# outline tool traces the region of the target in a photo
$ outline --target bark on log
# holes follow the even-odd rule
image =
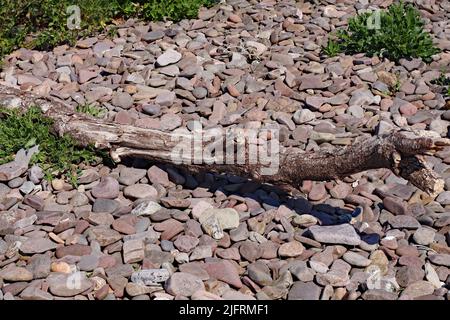
[[[292,186],[298,188],[304,180],[320,181],[343,178],[353,174],[371,169],[388,168],[431,196],[435,196],[444,190],[444,182],[426,163],[423,156],[431,154],[449,144],[447,139],[434,139],[419,137],[414,139],[408,138],[397,132],[382,137],[372,136],[359,140],[350,146],[337,148],[333,151],[307,152],[290,148],[279,150],[279,170],[275,174],[263,175],[260,170],[265,167],[262,163],[248,164],[249,150],[245,154],[245,163],[239,164],[195,163],[178,165],[190,171],[206,171],[218,173],[227,173],[250,178],[261,182]],[[109,149],[113,160],[118,161],[124,157],[133,156],[145,158],[158,162],[173,163],[172,152],[179,142],[172,133],[112,123],[75,112],[72,107],[55,98],[43,98],[0,84],[0,104],[25,110],[32,105],[39,106],[46,117],[54,119],[54,130],[58,135],[68,134],[72,136],[82,145],[93,144],[98,148]]]

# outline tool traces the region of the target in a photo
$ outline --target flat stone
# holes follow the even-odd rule
[[[351,193],[352,189],[348,184],[343,183],[339,183],[330,190],[330,194],[335,198],[338,199],[344,199]]]
[[[436,233],[433,229],[424,227],[420,227],[414,232],[413,237],[414,241],[418,244],[427,246],[434,242],[434,240]]]
[[[229,208],[220,209],[212,208],[213,209],[208,209],[204,211],[200,217],[199,222],[202,224],[207,219],[211,216],[215,216],[219,222],[220,225],[223,230],[233,229],[239,227],[239,214],[235,209]]]
[[[133,215],[131,216],[127,215],[113,221],[112,226],[113,229],[121,233],[129,235],[134,234],[137,232],[136,228],[137,218]]]
[[[211,278],[219,280],[229,284],[236,288],[240,289],[243,285],[239,276],[238,272],[236,268],[230,261],[226,260],[222,260],[217,262],[206,262],[203,267],[207,272]]]
[[[168,270],[166,269],[144,269],[146,270],[142,270],[134,272],[131,276],[131,281],[138,284],[143,285],[149,286],[154,285],[158,283],[164,282],[170,278],[170,274]]]
[[[142,39],[150,42],[158,40],[163,38],[165,35],[164,31],[160,30],[155,30],[153,31],[148,32],[144,34],[143,33]]]
[[[28,168],[29,161],[34,154],[38,152],[38,146],[36,146],[26,151],[24,149],[20,149],[16,154],[14,161],[13,161],[0,165],[0,182],[5,181],[9,181],[20,176],[25,173]]]
[[[420,223],[414,217],[406,215],[401,215],[397,216],[393,216],[388,219],[389,223],[394,228],[395,228],[416,229],[420,227]]]
[[[413,283],[423,279],[425,275],[425,272],[420,268],[416,266],[412,265],[410,266],[403,266],[401,267],[397,270],[396,279],[399,285],[403,287],[406,287]]]
[[[250,241],[244,241],[239,247],[239,252],[242,257],[248,261],[253,262],[261,257],[262,253],[262,251],[258,244],[254,242]]]
[[[30,286],[26,288],[21,292],[20,297],[24,300],[47,300],[49,301],[54,299],[54,297],[50,294],[38,288]]]
[[[443,205],[447,205],[450,204],[450,191],[444,191],[443,193],[442,191],[436,199],[436,201]]]
[[[366,267],[370,265],[372,261],[370,259],[366,258],[362,255],[352,251],[348,251],[343,255],[343,259],[350,264],[357,267]]]
[[[110,213],[102,212],[98,212],[96,213],[90,213],[87,218],[87,219],[92,225],[96,225],[109,226],[114,222],[114,218]]]
[[[135,199],[147,198],[151,198],[155,199],[158,197],[158,193],[156,189],[152,186],[147,184],[132,184],[134,185],[127,186],[123,191],[124,196]]]
[[[175,296],[179,295],[181,296],[190,297],[196,292],[200,290],[205,290],[205,287],[201,279],[194,275],[187,273],[181,272],[177,272],[172,275],[166,283],[165,287],[167,292]]]
[[[165,171],[156,166],[153,166],[148,169],[147,174],[149,181],[154,184],[159,184],[167,188],[170,184],[168,173]]]
[[[131,95],[129,93],[125,92],[118,92],[114,94],[113,93],[112,100],[113,101],[111,101],[114,106],[119,107],[124,109],[128,109],[132,107],[133,103],[133,99]]]
[[[164,114],[160,119],[160,126],[162,130],[171,131],[181,126],[182,125],[182,121],[181,117],[175,114]]]
[[[288,300],[319,300],[322,289],[321,287],[317,285],[312,282],[304,282],[298,281],[293,283],[293,285],[289,291],[288,298]]]
[[[51,269],[51,258],[49,254],[36,254],[31,257],[27,267],[29,271],[33,272],[33,278],[36,279],[46,278],[50,273]]]
[[[297,124],[301,124],[309,122],[315,119],[316,118],[315,113],[307,109],[302,109],[297,111],[296,111],[293,116],[293,121]]]
[[[278,253],[280,257],[283,257],[288,258],[300,256],[303,252],[304,251],[304,247],[300,242],[296,241],[293,241],[282,244],[279,248]]]
[[[303,282],[308,282],[313,281],[314,277],[314,271],[307,267],[307,265],[305,261],[297,260],[293,260],[290,264],[289,270],[294,277]]]
[[[175,247],[182,252],[189,252],[191,251],[198,245],[199,241],[196,237],[194,237],[186,235],[182,235],[178,236],[174,243]]]
[[[78,178],[77,182],[81,184],[88,184],[93,182],[99,179],[100,178],[99,174],[96,170],[92,169],[87,169],[82,171],[80,176]]]
[[[171,64],[173,64],[181,60],[182,56],[180,53],[171,49],[168,50],[163,53],[163,54],[158,57],[156,61],[157,65],[161,67],[164,66]]]
[[[194,248],[189,258],[190,261],[201,260],[212,257],[213,251],[212,252],[212,247],[209,245],[201,245]]]
[[[247,268],[248,277],[253,281],[256,283],[261,286],[271,285],[273,282],[273,280],[270,273],[270,270],[264,263],[258,262],[249,265]]]
[[[102,247],[107,246],[118,241],[122,238],[122,235],[118,232],[112,229],[101,226],[97,226],[99,227],[94,227],[90,228],[89,232],[98,242]]]
[[[428,258],[433,264],[438,265],[449,267],[450,267],[450,254],[433,254],[428,257]]]
[[[158,95],[154,102],[159,105],[163,107],[167,107],[172,106],[176,97],[175,92],[163,92],[159,94]]]
[[[4,280],[5,281],[13,282],[26,281],[31,281],[33,278],[33,274],[29,271],[26,269],[22,267],[17,267],[13,266],[15,267],[10,267],[6,269],[1,270],[0,273],[0,278]]]
[[[435,289],[433,285],[429,282],[422,280],[412,283],[402,292],[402,296],[406,296],[412,299],[427,295],[431,295],[434,291]]]
[[[353,227],[349,224],[340,224],[342,225],[324,226],[311,226],[309,229],[314,239],[315,240],[322,243],[342,244],[353,245],[360,245],[361,240]]]
[[[397,300],[397,294],[385,290],[379,289],[372,289],[365,291],[362,295],[363,299],[366,300]]]
[[[27,254],[43,253],[44,252],[56,249],[57,245],[56,243],[48,239],[42,238],[30,238],[21,245],[20,250],[22,253]]]
[[[123,247],[123,258],[125,263],[135,263],[143,260],[145,256],[144,245],[143,241],[139,239],[140,240],[129,240],[124,242]]]
[[[87,82],[92,79],[97,77],[98,76],[98,72],[85,69],[83,69],[79,71],[79,78],[78,80],[80,84],[86,83]]]
[[[426,263],[424,269],[425,269],[425,273],[426,279],[427,280],[431,283],[432,283],[435,288],[441,288],[443,285],[444,284],[440,281],[439,276],[436,271],[430,263]]]
[[[54,295],[62,297],[72,297],[82,293],[88,290],[93,287],[93,283],[87,279],[84,273],[80,272],[77,272],[72,274],[63,274],[59,273],[51,274],[47,279],[49,287],[49,291]]]
[[[68,255],[75,256],[82,256],[91,254],[92,250],[90,246],[87,245],[77,244],[67,246],[63,247],[58,247],[55,254],[57,258],[61,258]]]
[[[383,200],[383,205],[387,210],[396,215],[404,215],[408,214],[408,209],[406,205],[401,199],[394,197],[385,197]]]
[[[118,197],[119,193],[119,184],[117,180],[111,177],[105,177],[101,179],[101,181],[96,186],[92,188],[91,193],[95,198],[113,199]]]
[[[161,207],[157,202],[149,200],[144,200],[144,201],[138,204],[131,212],[131,214],[139,216],[143,216],[152,215],[162,209],[162,205]]]
[[[184,225],[180,222],[174,219],[165,220],[165,221],[161,223],[160,222],[158,228],[155,224],[155,230],[160,231],[162,231],[161,235],[161,239],[165,240],[169,240],[173,238],[175,236],[183,231],[184,231]]]
[[[111,214],[113,213],[120,208],[120,205],[116,200],[99,198],[95,200],[93,204],[92,211],[96,213],[98,212],[102,212]]]

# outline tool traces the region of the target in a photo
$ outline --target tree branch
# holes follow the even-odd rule
[[[381,137],[369,137],[358,141],[350,146],[338,148],[332,151],[306,152],[291,147],[279,150],[279,170],[271,174],[261,174],[266,167],[263,163],[253,163],[249,161],[251,154],[246,144],[245,163],[216,163],[217,157],[203,158],[203,163],[193,163],[192,155],[184,155],[182,163],[177,164],[192,172],[207,171],[221,173],[227,173],[250,178],[262,182],[277,184],[287,184],[298,188],[304,180],[314,180],[319,181],[342,178],[353,174],[371,169],[388,168],[396,174],[410,181],[413,185],[433,196],[443,191],[444,182],[425,162],[423,155],[432,154],[449,143],[447,139],[434,140],[421,137],[413,139],[408,138],[397,132]],[[37,97],[27,92],[0,85],[0,104],[12,108],[19,108],[24,110],[33,105],[40,107],[45,116],[54,119],[54,131],[59,135],[68,134],[72,136],[82,145],[94,144],[98,149],[109,149],[112,159],[119,162],[121,158],[132,156],[145,158],[158,162],[174,163],[173,151],[178,145],[180,138],[188,138],[188,134],[160,131],[112,123],[75,112],[72,107],[57,99]],[[224,147],[226,143],[225,134],[220,142]],[[201,148],[208,147],[207,143],[202,142]]]

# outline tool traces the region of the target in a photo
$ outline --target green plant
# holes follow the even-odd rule
[[[176,21],[178,21],[184,18],[193,18],[197,16],[198,11],[201,6],[211,6],[214,2],[210,0],[168,0],[164,1],[154,0],[149,0],[144,2],[142,8],[143,18],[151,20],[159,20],[166,19]]]
[[[216,0],[19,0],[0,0],[0,7],[0,58],[16,49],[23,47],[42,50],[48,50],[57,45],[67,43],[73,45],[78,38],[87,36],[96,32],[103,31],[107,25],[117,18],[140,18],[154,20],[168,19],[176,21],[186,18],[194,18],[197,14],[200,6],[211,6]],[[78,29],[69,29],[67,22],[73,12],[67,12],[67,7],[77,5],[80,9],[80,23]]]
[[[372,12],[366,12],[349,19],[347,30],[339,30],[336,35],[337,39],[336,43],[332,44],[333,51],[338,49],[348,54],[360,53],[364,52],[371,56],[377,55],[381,57],[389,58],[390,60],[397,61],[402,58],[422,58],[425,62],[430,62],[433,55],[439,52],[438,48],[434,46],[432,38],[424,29],[424,23],[420,16],[420,13],[413,5],[401,3],[391,5],[387,10],[383,10]]]
[[[450,78],[447,78],[445,74],[446,73],[441,72],[440,76],[437,78],[431,81],[432,84],[440,85],[441,86],[445,86],[450,85]]]
[[[76,107],[76,111],[78,112],[87,114],[97,118],[103,118],[107,112],[106,109],[89,104],[85,104],[83,105],[79,105]]]
[[[323,48],[324,53],[328,56],[331,57],[337,56],[342,50],[340,44],[334,39],[328,39],[327,45]]]
[[[402,85],[400,79],[399,80],[399,76],[397,73],[396,78],[396,80],[394,86],[393,85],[392,90],[393,94],[394,94],[400,91],[401,85]]]
[[[48,180],[52,179],[54,176],[61,175],[68,179],[72,184],[76,185],[77,169],[77,165],[83,162],[90,163],[98,163],[106,154],[94,150],[93,146],[89,146],[85,148],[78,147],[73,138],[67,135],[58,137],[51,132],[51,128],[53,123],[51,119],[44,117],[38,107],[32,107],[22,114],[17,110],[13,110],[4,108],[0,108],[0,164],[6,163],[13,160],[16,152],[23,148],[27,149],[35,145],[39,145],[39,152],[31,157],[31,164],[38,164],[43,169]]]
[[[443,92],[447,97],[450,97],[450,77],[446,77],[445,73],[443,72],[441,72],[440,76],[437,78],[431,81],[431,83],[436,85],[444,87]]]

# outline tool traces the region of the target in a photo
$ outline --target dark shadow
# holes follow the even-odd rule
[[[162,164],[151,162],[145,159],[131,158],[124,158],[122,164],[127,166],[136,168],[147,169],[152,165],[156,165],[163,169],[170,168],[179,172],[185,179],[184,188],[193,190],[198,187],[204,188],[213,193],[217,191],[222,191],[226,196],[234,195],[252,199],[259,203],[264,210],[277,209],[279,206],[284,205],[299,215],[308,214],[313,216],[318,219],[320,225],[325,226],[349,223],[351,219],[358,216],[362,213],[362,209],[358,206],[354,211],[346,209],[332,206],[328,204],[314,204],[305,198],[300,196],[296,197],[291,195],[279,186],[259,183],[248,179],[232,175],[203,172],[193,175],[186,171],[169,164]],[[379,234],[370,234],[360,233],[361,239],[369,244],[379,243]],[[260,214],[263,210],[250,212],[251,217]],[[304,233],[305,236],[311,237],[308,233]]]

